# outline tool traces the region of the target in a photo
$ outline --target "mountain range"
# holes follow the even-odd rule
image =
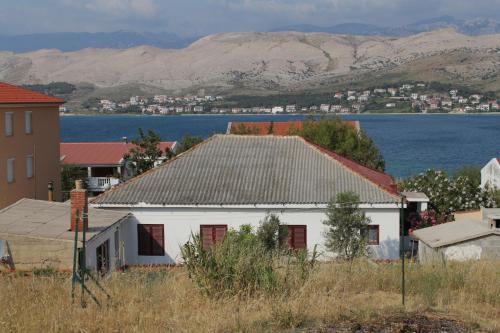
[[[466,35],[475,36],[487,34],[492,34],[500,32],[500,23],[491,19],[478,18],[469,20],[459,19],[449,16],[444,16],[420,21],[410,24],[397,27],[386,27],[369,24],[357,23],[346,23],[325,27],[313,25],[292,25],[272,30],[275,31],[288,31],[311,32],[323,32],[336,34],[359,35],[376,36],[374,35],[386,36],[402,37],[444,28],[452,28],[461,33]]]
[[[115,31],[117,32],[96,32],[98,33],[78,32],[42,33],[36,34],[14,35],[0,35],[0,50],[9,51],[18,53],[34,51],[44,49],[57,49],[61,51],[75,51],[87,48],[105,48],[122,49],[134,47],[142,45],[148,45],[166,49],[173,49],[186,47],[199,38],[197,37],[181,37],[171,33],[161,32],[157,33],[149,32]]]
[[[19,35],[0,35],[0,51],[10,51],[18,53],[34,51],[44,49],[56,49],[62,51],[75,51],[87,48],[103,48],[122,49],[145,45],[166,49],[182,49],[195,41],[200,37],[181,37],[175,34],[166,32],[145,32],[117,31],[115,32],[100,32],[94,33],[78,32],[43,33]],[[450,16],[444,16],[436,18],[429,19],[398,27],[388,27],[359,23],[347,23],[326,27],[311,25],[295,25],[274,29],[274,31],[321,32],[336,34],[373,36],[385,36],[402,37],[443,28],[450,27],[463,34],[473,36],[496,33],[500,31],[500,23],[490,19],[476,19],[468,20],[456,19]]]
[[[387,82],[407,80],[437,81],[462,85],[473,85],[487,90],[500,91],[500,82],[498,78],[500,67],[500,34],[477,36],[468,36],[451,29],[442,29],[406,37],[354,36],[320,33],[284,32],[250,33],[226,33],[204,37],[182,49],[162,49],[150,46],[141,46],[125,49],[87,49],[71,52],[64,52],[52,49],[18,54],[11,52],[0,52],[0,80],[20,84],[48,83],[59,81],[77,84],[91,84],[109,95],[113,90],[130,92],[123,87],[137,86],[148,87],[167,92],[188,93],[203,88],[208,92],[231,94],[266,94],[274,92],[292,92],[308,90],[329,91],[335,86],[356,83],[378,85]]]

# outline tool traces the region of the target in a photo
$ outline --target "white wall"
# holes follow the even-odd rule
[[[201,224],[226,224],[230,228],[238,229],[241,224],[250,224],[256,228],[268,212],[278,214],[283,224],[307,225],[307,246],[311,251],[317,243],[318,250],[322,252],[326,258],[333,257],[332,253],[326,253],[323,234],[325,227],[322,222],[326,217],[323,209],[313,209],[303,210],[297,209],[271,210],[259,208],[157,208],[147,207],[130,209],[134,216],[122,224],[122,236],[125,246],[125,265],[170,264],[182,261],[180,247],[188,241],[191,233],[198,233]],[[368,208],[364,210],[371,219],[372,223],[380,225],[380,245],[370,247],[378,258],[396,259],[399,255],[399,210],[394,208]],[[166,256],[138,256],[137,223],[152,224],[164,224],[165,246]]]
[[[485,187],[486,183],[490,184],[489,185],[500,189],[500,163],[496,160],[498,159],[494,158],[484,166],[481,171],[481,187]]]
[[[129,225],[132,223],[128,217],[126,220],[116,223],[107,229],[87,241],[86,246],[86,264],[88,269],[96,270],[97,260],[96,249],[107,240],[109,240],[109,249],[110,271],[112,271],[124,265],[123,264],[125,253],[125,238],[131,238],[126,236],[129,231]],[[117,255],[115,255],[115,233],[118,229],[118,241],[119,247]]]

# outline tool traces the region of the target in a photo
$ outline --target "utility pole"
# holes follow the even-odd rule
[[[400,254],[402,271],[401,280],[402,305],[405,306],[405,265],[404,244],[404,210],[405,196],[402,196],[401,200],[400,217]]]

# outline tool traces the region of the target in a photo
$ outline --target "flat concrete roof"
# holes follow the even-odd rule
[[[63,203],[29,199],[22,199],[12,205],[0,210],[0,234],[8,234],[38,238],[48,239],[69,240],[74,240],[74,232],[69,231],[70,223],[70,206],[69,202]],[[123,212],[99,209],[89,208],[88,213],[88,219],[89,227],[86,233],[86,239],[89,240],[110,227],[114,224],[121,221],[130,214],[127,212]],[[82,233],[79,231],[79,239],[82,240]]]

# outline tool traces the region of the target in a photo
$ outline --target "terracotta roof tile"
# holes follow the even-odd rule
[[[266,135],[271,134],[280,136],[294,134],[293,131],[294,129],[299,130],[302,128],[303,121],[279,121],[277,122],[263,121],[261,122],[230,122],[228,125],[228,134],[237,134],[238,129],[242,126],[250,130],[249,134],[256,135]],[[359,121],[344,121],[345,123],[350,125],[359,131]],[[272,122],[273,132],[269,134],[269,129]]]
[[[6,83],[0,81],[0,104],[32,103],[56,103],[61,104],[65,101],[62,99],[50,96],[37,92],[23,88]]]

